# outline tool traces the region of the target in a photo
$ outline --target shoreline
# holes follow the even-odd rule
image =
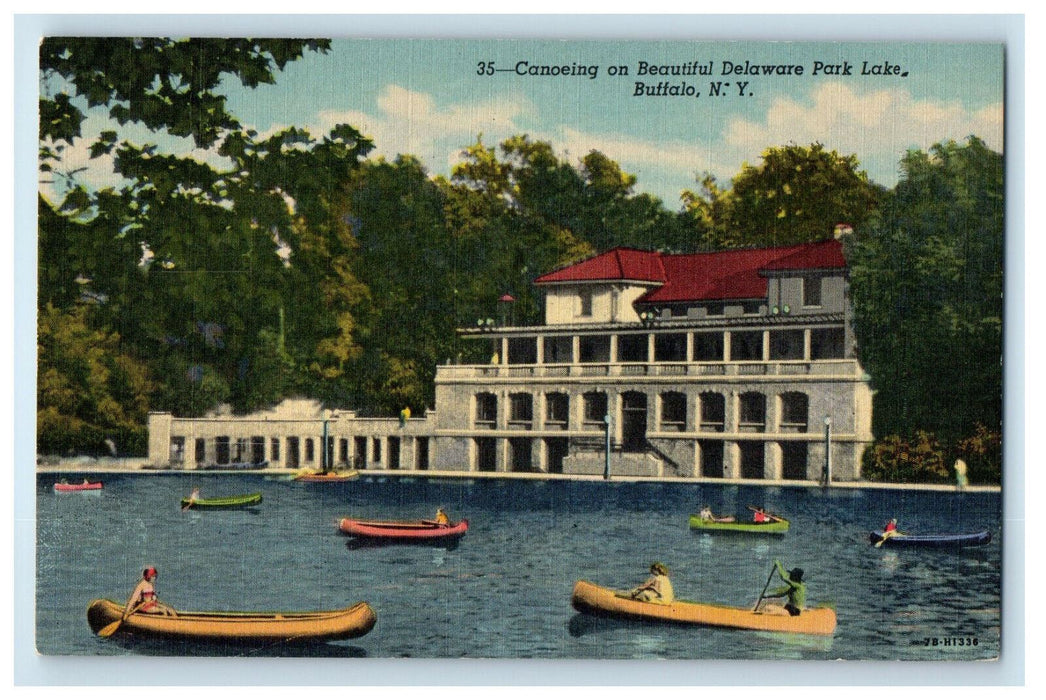
[[[301,470],[275,467],[227,470],[213,469],[151,469],[143,458],[125,460],[109,459],[88,463],[73,461],[61,461],[56,464],[36,465],[37,476],[48,474],[60,475],[65,474],[214,475],[245,474],[267,476],[287,476]],[[552,474],[540,472],[490,472],[394,469],[359,469],[360,477],[369,476],[400,478],[472,479],[507,479],[549,481],[604,481],[602,474]],[[804,480],[779,480],[703,477],[660,477],[611,475],[610,481],[617,483],[668,483],[706,485],[823,488],[820,482]],[[859,481],[834,482],[827,488],[856,490],[869,489],[951,492],[1000,493],[1003,487],[996,485],[969,485],[962,489],[953,484],[926,484]]]

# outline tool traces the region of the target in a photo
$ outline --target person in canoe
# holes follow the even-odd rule
[[[447,527],[450,525],[450,521],[449,517],[445,511],[441,507],[437,509],[436,514],[434,520],[437,525],[441,527]]]
[[[159,614],[171,616],[176,616],[175,611],[171,608],[158,600],[154,583],[158,575],[157,568],[149,566],[143,570],[142,578],[139,582],[126,603],[123,616],[125,619],[133,612],[141,612],[149,614]]]
[[[756,523],[766,523],[770,522],[770,517],[764,510],[756,508],[754,511],[753,521]]]
[[[891,520],[884,525],[882,536],[879,542],[876,546],[880,546],[882,542],[891,537],[905,534],[897,529],[897,518],[891,518]]]
[[[762,613],[771,614],[796,616],[800,615],[805,605],[806,587],[802,580],[805,572],[800,568],[794,568],[790,571],[786,572],[779,561],[775,560],[774,565],[779,576],[786,585],[778,589],[765,593],[763,598],[787,598],[787,602],[782,606],[771,604],[762,605]]]
[[[199,501],[201,497],[200,490],[198,486],[194,486],[191,493],[183,505],[181,510],[184,512],[191,508],[195,503]]]
[[[711,510],[709,505],[704,505],[700,511],[699,516],[702,520],[710,522],[727,523],[735,522],[735,518],[732,516],[716,516]]]
[[[650,567],[650,578],[639,586],[629,591],[628,596],[633,599],[645,602],[653,602],[663,604],[668,604],[674,602],[674,592],[669,576],[669,570],[665,565],[659,562],[653,562]]]

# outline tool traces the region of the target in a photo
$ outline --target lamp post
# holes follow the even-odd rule
[[[822,479],[822,485],[826,487],[830,484],[831,478],[831,426],[832,422],[830,416],[826,415],[823,422],[825,429],[825,455]]]
[[[603,418],[605,434],[605,451],[604,472],[603,476],[604,480],[610,480],[610,464],[611,442],[611,419],[608,412]]]
[[[330,419],[329,414],[323,418],[322,444],[321,449],[322,467],[321,471],[325,473],[328,469],[329,465],[328,442],[328,436],[329,432],[328,427]]]

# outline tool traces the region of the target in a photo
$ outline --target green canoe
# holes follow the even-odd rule
[[[253,493],[251,494],[238,495],[220,498],[215,498],[197,499],[193,502],[188,498],[181,499],[181,505],[183,509],[194,508],[207,508],[211,509],[234,508],[256,505],[262,502],[262,493]]]
[[[735,532],[761,534],[785,534],[789,528],[789,521],[782,519],[764,523],[746,522],[719,522],[702,519],[698,514],[692,514],[689,519],[690,529],[713,532]]]

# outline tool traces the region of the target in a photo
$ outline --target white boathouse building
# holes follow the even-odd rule
[[[311,401],[286,401],[273,410],[245,416],[217,415],[183,419],[163,412],[149,415],[149,458],[152,465],[186,469],[249,463],[287,468],[345,466],[368,469],[577,474],[784,481],[859,480],[862,451],[871,443],[872,391],[856,356],[848,294],[848,269],[840,241],[832,239],[793,246],[677,255],[620,247],[540,277],[534,282],[545,294],[544,326],[479,325],[459,331],[464,336],[490,345],[491,362],[477,365],[449,364],[436,368],[434,409],[410,420],[358,418],[352,410],[328,410]]]

